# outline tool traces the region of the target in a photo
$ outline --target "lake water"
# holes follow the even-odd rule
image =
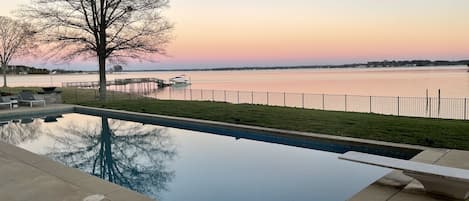
[[[203,201],[212,200],[235,201],[243,200],[250,201],[264,200],[275,201],[305,201],[320,200],[341,201],[345,200],[390,171],[389,169],[355,163],[338,159],[339,154],[310,149],[265,142],[147,124],[79,114],[66,114],[56,122],[54,118],[16,121],[9,122],[0,126],[0,140],[49,157],[62,163],[142,193],[162,201]]]
[[[439,88],[443,97],[469,97],[469,74],[464,66],[454,67],[397,68],[371,69],[305,69],[283,70],[260,70],[238,71],[209,71],[187,72],[141,72],[112,74],[108,75],[108,79],[155,77],[165,79],[184,74],[191,78],[192,84],[192,89],[204,89],[227,90],[283,92],[326,94],[341,94],[375,96],[415,96],[424,97],[428,88],[430,96],[436,96]],[[98,74],[89,74],[85,75],[64,75],[12,76],[8,78],[10,86],[47,86],[51,85],[60,86],[62,82],[86,81],[98,81]]]

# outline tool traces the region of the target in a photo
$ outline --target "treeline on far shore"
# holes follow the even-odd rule
[[[11,65],[7,67],[6,72],[7,74],[24,75],[29,74],[33,75],[50,74],[60,74],[79,73],[84,73],[84,71],[78,70],[71,70],[55,69],[51,70],[43,68],[38,68],[22,65]]]
[[[400,67],[425,67],[448,66],[454,66],[469,65],[469,60],[459,60],[455,61],[439,60],[431,61],[433,60],[386,60],[382,61],[372,61],[365,63],[358,63],[335,65],[310,65],[288,66],[276,66],[264,67],[260,66],[252,67],[247,66],[243,67],[233,67],[211,68],[189,68],[167,69],[136,70],[126,70],[126,72],[133,72],[156,71],[221,71],[244,70],[273,70],[296,69],[302,69],[343,68],[377,68]]]
[[[261,67],[263,66],[251,67],[247,66],[243,67],[232,67],[210,68],[176,68],[160,69],[138,70],[131,70],[133,69],[124,70],[122,66],[117,65],[107,70],[109,73],[122,72],[136,72],[159,71],[222,71],[245,70],[271,70],[294,69],[304,69],[337,68],[377,68],[400,67],[422,67],[445,66],[456,66],[467,65],[469,68],[469,60],[458,60],[456,61],[440,60],[431,61],[433,60],[385,60],[383,61],[372,61],[365,63],[358,63],[335,65],[311,65],[289,66],[279,66]],[[17,65],[15,66],[8,66],[7,70],[7,74],[16,74],[20,75],[29,74],[63,74],[86,73],[97,73],[97,71],[70,70],[58,69],[51,70],[43,68],[38,68],[21,65]]]

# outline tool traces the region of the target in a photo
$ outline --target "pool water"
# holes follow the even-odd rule
[[[112,119],[105,117],[100,117],[77,114],[65,114],[60,118],[39,119],[19,121],[11,121],[1,126],[0,134],[1,140],[18,146],[38,154],[45,155],[68,166],[78,168],[86,172],[162,201],[207,201],[212,200],[235,201],[243,200],[248,201],[266,200],[273,201],[313,201],[317,200],[344,201],[391,170],[336,159],[339,154],[310,149],[231,137],[200,132]]]

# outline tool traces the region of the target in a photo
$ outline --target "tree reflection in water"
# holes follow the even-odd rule
[[[176,154],[176,149],[166,128],[151,127],[143,126],[137,123],[110,120],[106,117],[101,117],[101,124],[97,123],[73,123],[64,128],[60,131],[56,130],[55,134],[51,134],[56,141],[49,156],[70,166],[87,171],[96,176],[147,195],[157,198],[159,193],[168,190],[167,185],[175,177],[175,172],[167,168],[167,162],[173,159]],[[60,133],[64,133],[64,135],[56,135]]]
[[[19,120],[15,122],[12,121],[3,123],[0,127],[0,140],[6,143],[16,145],[37,139],[40,135],[40,129],[42,122],[36,119],[36,120],[29,119],[25,119],[22,123]]]

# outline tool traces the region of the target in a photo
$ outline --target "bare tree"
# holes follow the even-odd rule
[[[29,49],[33,47],[31,42],[34,35],[34,32],[28,24],[13,19],[8,17],[0,16],[0,60],[3,73],[4,81],[4,87],[7,87],[7,83],[6,72],[9,64],[13,58],[21,54],[28,52]]]
[[[173,27],[162,15],[162,11],[168,6],[169,0],[31,0],[30,4],[22,9],[22,16],[41,27],[44,39],[55,52],[57,58],[67,61],[77,58],[97,58],[99,63],[100,85],[100,100],[106,100],[106,62],[110,60],[117,60],[122,61],[126,59],[149,59],[153,55],[165,55],[165,45],[170,41],[170,33]]]

